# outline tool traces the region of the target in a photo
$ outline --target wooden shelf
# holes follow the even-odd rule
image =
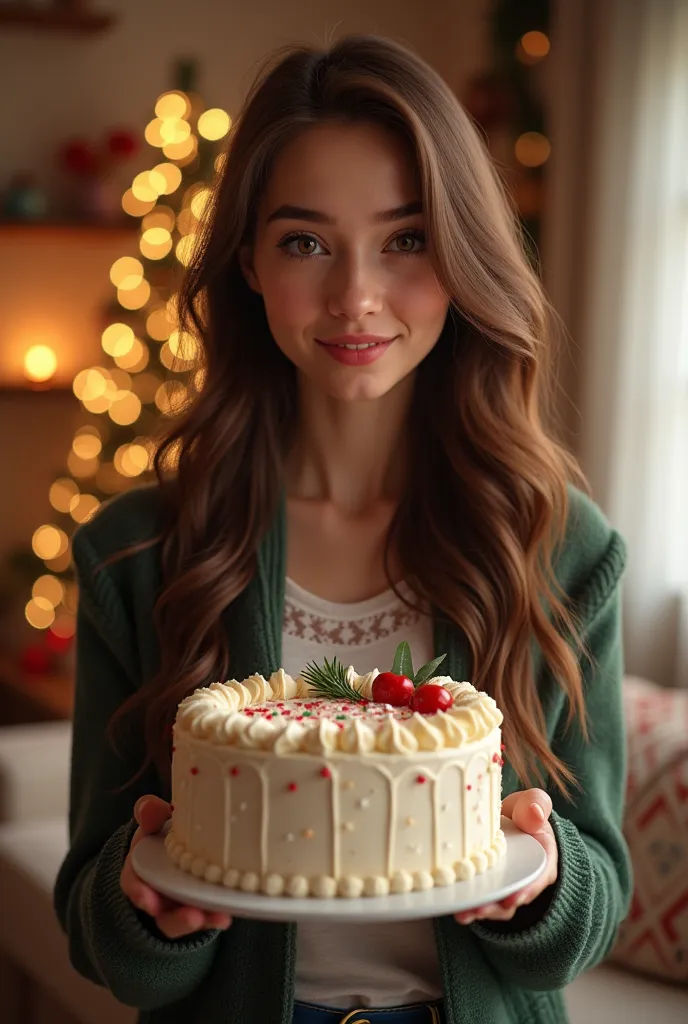
[[[41,234],[83,236],[110,236],[125,235],[129,237],[135,234],[140,228],[140,220],[136,219],[130,221],[101,222],[46,220],[37,221],[12,219],[6,220],[0,219],[0,235],[22,234],[24,235],[32,233],[37,236]]]
[[[70,396],[77,402],[72,386],[66,383],[61,383],[50,386],[38,386],[34,387],[26,383],[19,382],[15,383],[0,383],[0,394],[6,397],[10,397],[14,396],[19,397],[58,396],[63,397]]]
[[[22,6],[2,5],[0,9],[0,28],[7,27],[25,28],[40,31],[62,31],[82,35],[96,34],[110,27],[114,21],[113,16],[77,8],[59,7],[52,9],[34,9]]]

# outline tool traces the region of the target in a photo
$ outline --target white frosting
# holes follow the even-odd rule
[[[388,710],[386,715],[373,719],[352,718],[344,722],[341,728],[329,718],[287,722],[281,714],[271,718],[247,716],[246,709],[275,702],[303,701],[314,695],[302,679],[295,680],[280,668],[267,680],[257,674],[241,682],[234,680],[198,689],[180,704],[174,728],[215,743],[234,745],[247,749],[272,750],[279,755],[298,751],[318,755],[339,751],[350,753],[412,754],[419,750],[437,750],[447,747],[457,747],[484,737],[501,724],[503,717],[493,698],[466,682],[457,682],[445,676],[433,677],[428,683],[444,686],[451,694],[455,702],[448,710],[426,715],[411,712],[408,708],[374,705]],[[365,700],[371,698],[373,681],[378,674],[377,670],[359,677],[351,666],[347,670],[347,681]],[[333,715],[337,704],[332,701]]]

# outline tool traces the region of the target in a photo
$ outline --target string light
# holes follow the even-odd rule
[[[206,217],[214,192],[208,185],[196,183],[166,206],[164,196],[171,196],[182,187],[187,168],[202,169],[198,144],[223,138],[230,131],[231,118],[218,107],[203,112],[201,100],[180,90],[168,90],[157,97],[154,116],[145,127],[145,139],[161,153],[153,167],[139,172],[121,197],[122,211],[140,221],[139,256],[122,256],[111,265],[109,274],[120,308],[137,313],[130,326],[124,312],[101,330],[101,348],[113,366],[89,366],[75,375],[72,389],[86,411],[102,419],[79,427],[74,433],[66,462],[68,475],[53,480],[49,496],[51,507],[80,525],[96,514],[102,501],[95,492],[108,496],[127,489],[133,480],[152,470],[158,442],[146,435],[151,417],[159,412],[169,418],[181,413],[205,377],[197,364],[201,351],[193,334],[178,329],[177,294],[161,295],[167,270],[153,268],[147,281],[143,260],[162,261],[171,254],[180,264],[189,265],[199,238],[199,224]],[[49,629],[51,638],[69,638],[75,634],[78,586],[57,577],[71,568],[71,545],[66,532],[50,522],[38,528],[32,536],[32,548],[47,569],[33,584],[31,599],[25,607],[25,618],[36,628]],[[30,361],[27,352],[26,368],[36,380],[49,379],[58,364],[34,354]],[[117,428],[130,426],[141,419],[135,441],[117,445],[113,454],[108,442],[118,436]],[[163,374],[146,369],[153,354],[163,367],[190,375],[187,382],[164,379]],[[167,451],[162,469],[173,471],[178,466],[179,442]],[[143,319],[152,348],[138,336],[134,322]],[[216,171],[223,167],[227,154],[221,154],[212,161]]]
[[[547,35],[540,31],[529,31],[524,34],[519,41],[516,48],[516,56],[521,62],[531,64],[543,59],[550,52],[550,41]]]
[[[548,139],[542,134],[538,132],[524,132],[516,141],[514,150],[516,158],[523,166],[534,167],[540,166],[546,162],[550,155],[551,145]]]
[[[231,120],[227,112],[219,108],[211,108],[202,113],[198,120],[197,129],[200,135],[208,140],[215,141],[224,137],[229,131],[231,124]]]

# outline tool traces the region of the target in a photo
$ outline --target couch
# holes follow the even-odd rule
[[[0,1020],[5,1024],[134,1024],[136,1012],[115,1002],[107,991],[81,978],[69,965],[66,941],[53,914],[51,896],[54,879],[67,847],[66,813],[69,763],[70,723],[54,722],[0,729]],[[635,921],[619,946],[625,967],[611,961],[581,974],[565,991],[571,1024],[676,1024],[688,1022],[688,985],[676,983],[683,976],[677,967],[673,981],[640,973],[639,968],[661,975],[662,970],[648,958],[647,945]],[[628,715],[632,727],[643,740],[642,748],[647,754],[647,696],[664,698],[650,683],[628,680],[627,690],[642,713]],[[636,770],[631,773],[634,790],[642,796],[648,792],[648,779]],[[662,750],[668,749],[666,734],[662,735]],[[677,767],[675,756],[666,769]]]

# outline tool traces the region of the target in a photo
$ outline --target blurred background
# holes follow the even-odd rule
[[[630,740],[627,831],[636,870],[635,904],[609,962],[571,985],[572,1021],[688,1020],[688,332],[688,0],[257,0],[250,4],[197,0],[0,0],[0,56],[4,87],[0,93],[0,464],[0,1020],[25,1024],[126,1021],[133,1015],[72,972],[50,905],[51,884],[66,847],[65,820],[77,593],[70,567],[72,533],[106,498],[149,479],[155,432],[200,383],[192,338],[177,331],[171,306],[223,153],[228,130],[263,55],[290,41],[324,45],[347,31],[373,31],[405,42],[437,69],[476,120],[517,202],[533,260],[568,332],[558,356],[557,413],[563,438],[579,457],[597,501],[628,542],[631,557],[624,584],[626,704]]]

